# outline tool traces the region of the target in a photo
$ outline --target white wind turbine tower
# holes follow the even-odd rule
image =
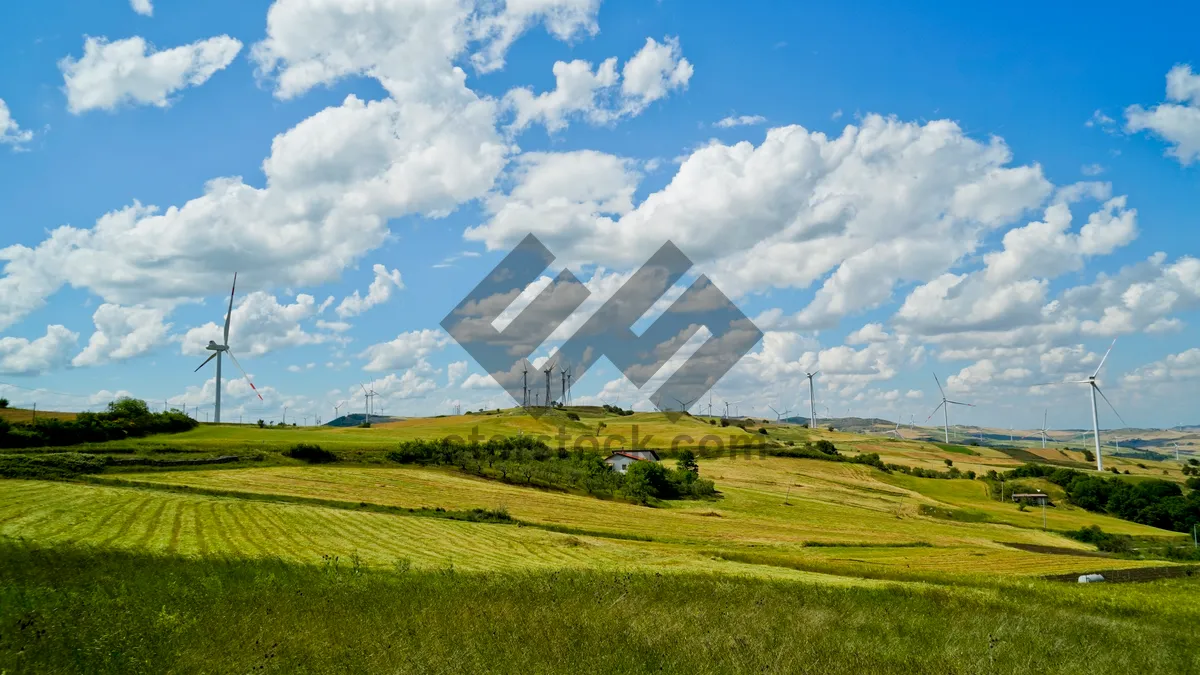
[[[237,361],[229,347],[229,336],[232,308],[236,287],[236,279],[237,275],[235,272],[228,310],[225,319],[223,338],[223,343],[218,345],[215,341],[211,340],[205,349],[215,352],[193,371],[197,372],[216,357],[216,361],[214,423],[220,423],[222,379],[222,363],[221,356],[223,352],[227,354],[245,378],[260,400],[263,400],[253,383]]]
[[[808,379],[810,391],[810,429],[815,429],[817,420],[815,401],[815,393],[814,378],[819,372],[819,370],[812,373],[806,373],[806,378]]]
[[[1043,427],[1039,430],[1038,435],[1040,436],[1042,443],[1042,448],[1046,449],[1047,445],[1048,435],[1047,433],[1048,429],[1048,409],[1044,413],[1044,420]]]
[[[1127,425],[1099,387],[1097,380],[1099,374],[1116,343],[1115,338],[1093,375],[1085,380],[1051,383],[1036,386],[1046,386],[1054,384],[1089,384],[1093,422],[1093,430],[1095,453],[1098,471],[1103,471],[1102,454],[1101,456],[1102,446],[1099,431],[1098,418],[1097,393],[1104,400],[1123,425]]]
[[[371,398],[377,395],[377,394],[372,387],[369,391],[365,386],[360,383],[360,386],[364,392],[365,412],[366,417],[365,420],[366,424],[370,425],[371,405]]]
[[[901,423],[898,418],[894,429],[885,431],[884,435],[890,434],[894,434],[898,439],[904,439],[900,431]]]
[[[938,377],[934,374],[935,379],[942,397],[939,405],[926,420],[927,423],[939,410],[944,410],[945,424],[945,443],[950,444],[949,425],[949,418],[948,413],[950,405],[958,405],[968,407],[974,407],[974,405],[950,400],[947,397]]]
[[[777,422],[781,421],[783,416],[788,414],[791,410],[786,410],[781,413],[781,412],[777,410],[772,406],[768,404],[768,406],[772,411],[776,413],[777,417]]]

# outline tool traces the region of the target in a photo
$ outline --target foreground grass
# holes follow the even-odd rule
[[[44,549],[0,539],[0,672],[402,672],[615,672],[758,673],[1195,672],[1200,666],[1195,580],[1084,587],[1033,581],[982,590],[890,585],[873,588],[850,588],[713,576],[580,572],[478,574],[356,569],[344,560],[336,566],[299,566],[277,561],[192,560],[72,547]]]

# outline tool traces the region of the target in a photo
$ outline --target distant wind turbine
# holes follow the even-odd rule
[[[1097,393],[1101,397],[1114,413],[1124,426],[1128,426],[1100,388],[1097,382],[1098,376],[1106,361],[1116,344],[1115,338],[1093,375],[1087,379],[1075,381],[1048,383],[1033,386],[1047,386],[1061,384],[1089,384],[1093,422],[1093,432],[1097,471],[1103,471],[1102,454],[1102,445],[1099,430],[1098,418]]]
[[[819,372],[819,370],[812,373],[806,373],[806,377],[808,380],[810,392],[810,420],[809,429],[815,429],[817,421],[815,398],[815,391],[814,378]]]
[[[211,340],[205,349],[215,352],[193,371],[197,372],[211,360],[216,359],[215,396],[214,414],[213,419],[214,423],[220,423],[222,379],[222,353],[226,353],[234,364],[241,372],[259,399],[264,400],[247,374],[237,361],[229,347],[229,336],[233,302],[236,289],[236,281],[237,275],[235,272],[228,310],[225,319],[223,338],[223,343],[218,345],[215,341]]]
[[[941,402],[937,408],[930,414],[926,421],[927,422],[940,410],[944,410],[945,424],[945,443],[950,444],[949,419],[948,413],[950,405],[958,405],[966,407],[974,407],[974,405],[950,400],[946,397],[945,392],[936,374],[934,374],[935,380],[941,394]]]

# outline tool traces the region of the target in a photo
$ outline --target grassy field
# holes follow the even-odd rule
[[[993,584],[964,589],[908,584],[849,587],[707,575],[664,575],[624,571],[490,573],[370,571],[346,566],[296,566],[281,561],[197,560],[65,547],[46,549],[0,541],[0,672],[308,672],[473,672],[886,673],[1101,672],[1178,673],[1197,671],[1197,605],[1178,600],[1195,589],[1191,580],[1085,587],[1043,581]]]
[[[70,420],[75,419],[77,413],[71,412],[43,411],[33,411],[32,409],[10,408],[0,408],[0,419],[12,423],[28,423],[36,419],[57,419]]]
[[[1046,450],[1014,444],[1014,448],[965,446],[877,435],[864,435],[769,422],[755,418],[746,430],[734,425],[722,427],[715,418],[684,416],[672,421],[660,413],[638,413],[626,416],[607,413],[593,407],[550,411],[537,419],[517,409],[430,418],[412,418],[366,428],[316,427],[259,428],[252,424],[205,424],[184,433],[74,446],[70,450],[94,453],[169,455],[195,453],[272,456],[298,443],[315,443],[355,463],[382,462],[382,452],[393,449],[399,441],[426,438],[458,437],[465,440],[522,435],[541,436],[550,446],[594,450],[640,447],[668,450],[673,447],[707,449],[706,454],[728,456],[732,449],[759,442],[783,447],[819,440],[832,441],[844,454],[878,453],[885,462],[944,471],[946,459],[964,471],[1007,470],[1029,461],[1042,461],[1084,470],[1093,468],[1080,451]],[[1106,457],[1106,465],[1134,474],[1182,481],[1181,465],[1172,459],[1161,461]],[[567,411],[580,416],[578,421],[567,418]],[[29,452],[46,452],[40,447]]]
[[[1070,507],[1055,485],[1029,479],[1057,499],[1045,513],[990,499],[982,481],[919,478],[857,464],[740,453],[701,458],[699,471],[721,491],[717,500],[661,502],[654,507],[487,480],[449,468],[396,465],[383,457],[400,439],[465,435],[477,424],[482,434],[547,433],[557,420],[498,414],[400,421],[370,429],[273,429],[209,424],[187,433],[122,442],[146,456],[259,453],[265,460],[213,467],[119,469],[68,481],[0,480],[0,672],[153,672],[169,661],[180,671],[365,672],[558,671],[779,672],[1098,672],[1183,672],[1194,669],[1200,576],[1132,585],[1075,586],[1038,577],[1157,566],[1184,573],[1190,568],[1160,560],[1110,557],[1061,533],[1089,525],[1147,540],[1183,542],[1184,536]],[[943,445],[768,424],[765,437],[783,445],[827,438],[845,454],[876,451],[888,462],[945,470],[947,459],[963,471],[1008,468],[1021,461],[998,449]],[[605,434],[651,437],[650,448],[675,434],[762,437],[758,432],[643,414],[625,417],[590,413],[566,426],[568,443],[606,423]],[[309,465],[277,455],[299,441],[316,442],[343,458],[335,464]],[[508,515],[494,523],[464,521],[474,508]]]

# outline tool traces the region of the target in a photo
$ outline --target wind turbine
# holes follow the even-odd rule
[[[550,363],[544,372],[546,376],[546,392],[545,405],[548,409],[552,405],[551,384],[551,375],[554,369],[553,363]]]
[[[529,407],[529,397],[527,380],[528,370],[528,362],[526,361],[523,365],[523,400],[522,405],[525,409]]]
[[[223,343],[218,345],[215,341],[211,340],[205,349],[215,352],[193,371],[197,372],[216,357],[216,384],[214,414],[214,423],[220,423],[222,376],[222,363],[221,358],[222,352],[226,353],[246,379],[259,399],[263,400],[253,383],[237,361],[230,349],[228,344],[233,302],[236,288],[236,272],[235,272],[229,305],[225,320],[223,336]]]
[[[939,405],[930,415],[925,422],[928,422],[935,415],[938,410],[943,410],[945,419],[945,443],[950,444],[949,421],[948,413],[950,405],[958,405],[968,407],[974,407],[974,405],[950,400],[946,397],[945,392],[935,372],[934,377],[942,397]]]
[[[342,403],[337,404],[336,403],[334,407],[335,409],[335,419],[340,416],[340,407],[342,407],[345,403],[345,401],[340,402]]]
[[[692,406],[694,406],[699,399],[693,399],[689,401],[681,401],[671,396],[672,399],[679,404],[679,412],[688,412]]]
[[[1092,411],[1094,444],[1098,471],[1103,471],[1102,454],[1102,446],[1099,431],[1098,418],[1097,393],[1102,398],[1122,423],[1128,426],[1102,391],[1097,382],[1098,375],[1116,343],[1115,338],[1093,375],[1087,379],[1083,380],[1053,383],[1034,386],[1046,386],[1054,384],[1089,384]]]
[[[768,404],[768,406],[772,411],[776,413],[777,417],[777,422],[781,421],[783,416],[792,411],[786,410],[781,413],[772,406]]]
[[[565,366],[559,369],[560,371],[562,402],[565,406],[567,403],[567,376],[568,370]]]
[[[812,373],[805,373],[809,383],[810,393],[810,420],[809,429],[816,429],[816,422],[817,418],[816,414],[814,378],[820,371],[815,371]]]
[[[1048,437],[1047,431],[1048,423],[1048,409],[1044,413],[1044,420],[1043,427],[1039,430],[1038,435],[1040,436],[1042,443],[1042,448],[1046,450]]]
[[[901,424],[899,420],[898,420],[893,430],[884,431],[884,435],[890,434],[894,434],[898,439],[904,439],[900,431]]]
[[[1172,442],[1172,445],[1174,449],[1175,454],[1175,458],[1177,462],[1180,462],[1179,453],[1179,447],[1177,442]]]
[[[371,398],[378,394],[373,390],[373,386],[369,391],[364,385],[360,383],[360,386],[364,392],[365,412],[366,417],[365,420],[366,424],[370,425],[371,404]]]

